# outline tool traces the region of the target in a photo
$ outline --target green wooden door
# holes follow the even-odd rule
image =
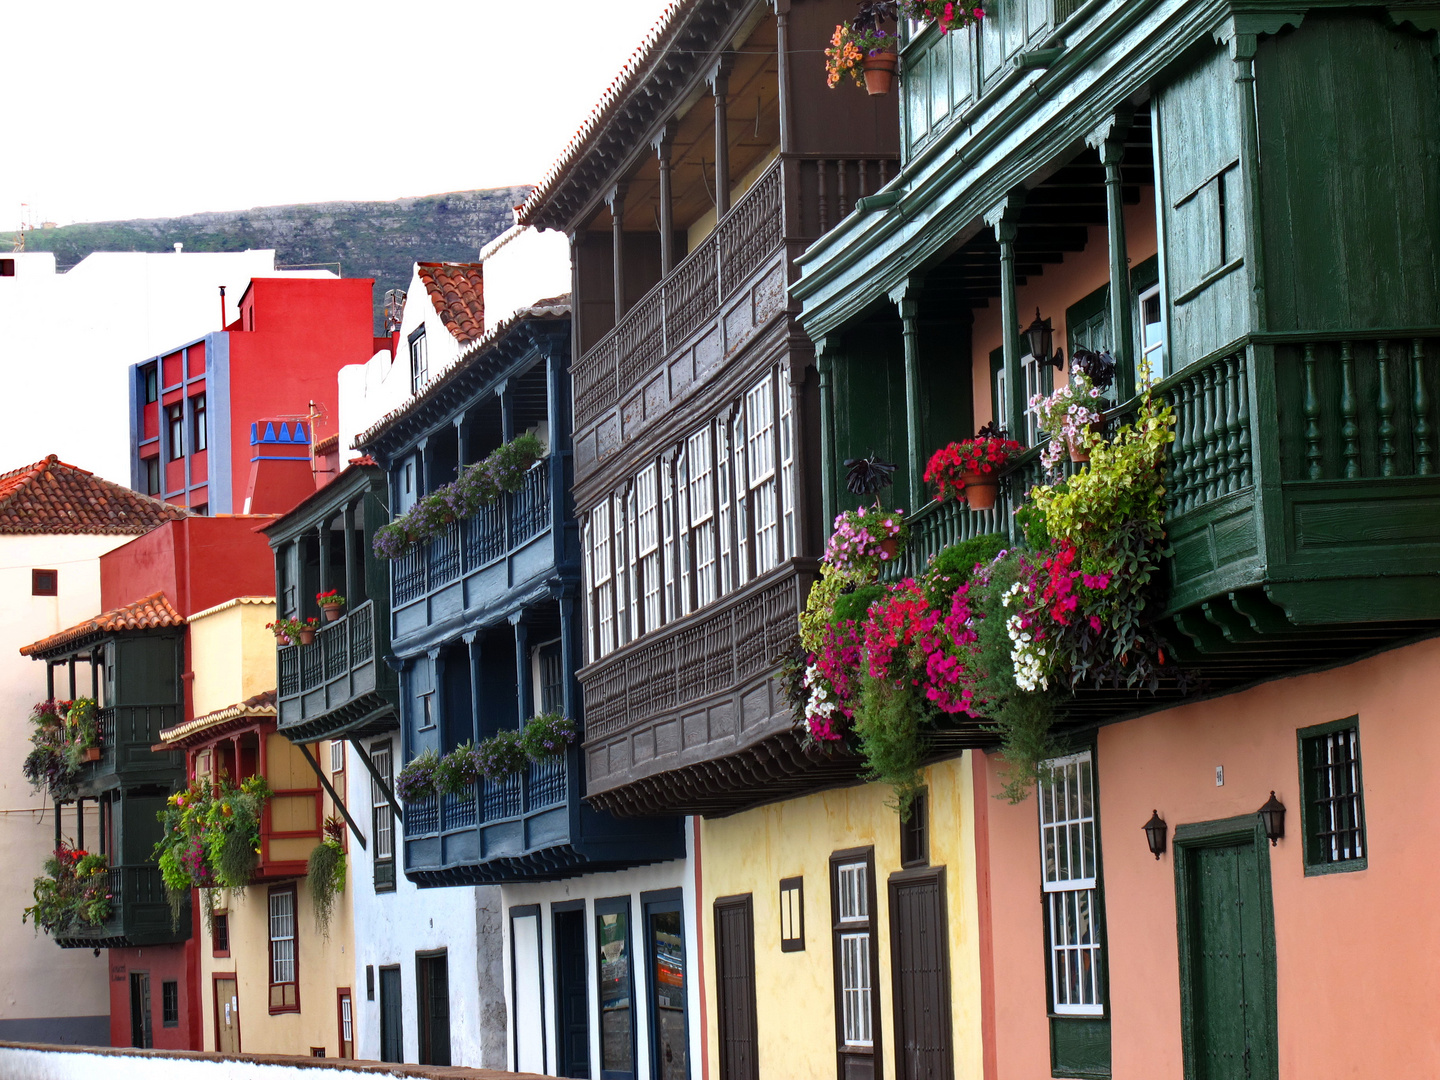
[[[1267,941],[1269,937],[1268,890],[1262,890],[1262,873],[1254,841],[1225,846],[1197,848],[1189,859],[1189,940],[1192,980],[1188,1021],[1192,1035],[1194,1075],[1198,1080],[1256,1080],[1276,1076],[1273,985]]]

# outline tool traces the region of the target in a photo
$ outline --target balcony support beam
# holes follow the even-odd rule
[[[350,813],[343,800],[332,785],[316,758],[311,754],[309,744],[297,743],[307,762],[315,773],[320,783],[350,828],[363,851],[367,847],[365,837]]]
[[[332,570],[330,565],[329,522],[324,520],[315,530],[318,548],[319,580],[317,584],[316,593],[328,591],[333,586],[331,582]],[[304,608],[314,604],[318,615],[318,602],[313,597],[307,598],[302,596],[300,601],[302,606],[302,619]]]
[[[828,536],[830,525],[838,512],[836,486],[835,461],[835,441],[832,379],[834,359],[833,345],[830,338],[823,338],[816,342],[816,364],[818,375],[819,393],[821,463],[822,517],[823,532]]]
[[[1015,247],[1018,217],[1025,193],[1017,188],[987,212],[984,219],[993,230],[1000,250],[1001,320],[1004,367],[1007,388],[1007,415],[994,419],[1007,428],[1011,438],[1024,442],[1026,433],[1025,418],[1024,384],[1019,351],[1019,325],[1016,290]]]
[[[472,631],[462,635],[462,642],[466,645],[471,693],[471,707],[472,739],[477,743],[484,737],[480,721],[481,697],[480,690],[482,681],[481,672],[481,645],[478,632]]]
[[[658,223],[662,277],[669,275],[673,267],[673,213],[671,156],[673,137],[672,128],[667,124],[652,143],[656,153],[659,178],[659,190]]]
[[[1087,142],[1098,151],[1105,173],[1109,267],[1110,319],[1117,399],[1122,402],[1127,401],[1135,394],[1136,382],[1130,302],[1130,284],[1124,218],[1122,171],[1126,132],[1130,126],[1131,109],[1115,112],[1089,135]]]
[[[567,583],[561,585],[558,598],[561,633],[561,656],[564,675],[562,694],[564,715],[573,719],[578,716],[579,688],[575,673],[581,664],[575,607],[576,599],[574,586]]]
[[[516,665],[518,721],[521,725],[534,714],[533,688],[529,673],[528,627],[523,609],[509,615],[509,621],[513,629]]]
[[[349,740],[351,745],[356,751],[374,783],[385,797],[392,810],[395,819],[403,826],[404,822],[404,812],[393,792],[391,785],[382,778],[376,769],[371,758],[364,748],[359,738],[352,736]]]
[[[617,184],[607,196],[606,200],[611,214],[614,306],[614,324],[618,325],[626,313],[625,289],[623,229],[624,204],[626,192],[626,184]]]
[[[709,81],[714,100],[715,120],[715,199],[717,219],[724,216],[730,210],[730,176],[727,109],[728,77],[734,60],[728,54],[720,59],[710,76]]]
[[[907,506],[912,512],[925,503],[923,475],[924,462],[923,393],[919,368],[918,305],[921,281],[918,275],[911,275],[906,282],[891,293],[891,298],[898,308],[902,323],[907,439],[907,465],[908,473]]]

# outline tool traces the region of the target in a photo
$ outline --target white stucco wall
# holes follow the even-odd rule
[[[226,321],[238,317],[237,303],[252,276],[334,276],[327,271],[275,271],[273,249],[229,253],[95,253],[61,275],[50,253],[18,253],[15,276],[0,278],[0,370],[5,371],[8,400],[24,407],[11,408],[0,431],[0,463],[32,461],[51,453],[125,485],[130,478],[127,366],[221,327],[219,285],[227,286]],[[63,387],[63,415],[54,408],[58,388]]]
[[[63,949],[19,921],[22,909],[32,903],[32,879],[43,872],[43,862],[53,848],[54,822],[52,805],[32,789],[20,770],[30,747],[30,707],[46,697],[45,664],[21,656],[18,648],[74,625],[100,612],[99,555],[131,540],[131,536],[0,536],[0,733],[0,864],[5,870],[0,881],[0,1009],[0,1039],[25,1037],[26,1029],[47,1030],[16,1021],[70,1017],[109,1017],[106,958],[82,949]],[[56,569],[58,596],[32,596],[31,569]],[[95,844],[97,824],[92,807],[86,823],[86,845]],[[74,809],[64,814],[65,837],[74,842]],[[68,685],[58,685],[57,696],[68,696]],[[82,695],[89,694],[88,678],[77,690]]]
[[[499,236],[480,252],[484,267],[486,328],[497,325],[521,309],[542,300],[570,293],[571,287],[571,269],[568,238],[563,232],[515,226]]]
[[[194,1080],[340,1080],[351,1077],[378,1077],[400,1075],[383,1066],[367,1062],[344,1064],[328,1059],[265,1059],[254,1061],[216,1055],[179,1052],[126,1050],[102,1054],[58,1050],[0,1046],[0,1075],[7,1080],[94,1080],[97,1076],[110,1080],[152,1080],[156,1078]],[[412,1066],[402,1074],[408,1077],[443,1077],[450,1080],[472,1075],[481,1080],[482,1074],[460,1070],[429,1069]],[[483,1074],[488,1079],[495,1074]]]
[[[457,887],[419,889],[403,875],[403,830],[396,822],[396,889],[376,894],[373,883],[373,841],[364,849],[351,845],[356,974],[354,995],[356,1056],[363,1059],[380,1058],[379,967],[394,965],[401,967],[404,1061],[417,1063],[419,1050],[416,993],[416,953],[444,948],[447,952],[452,1065],[499,1068],[504,1051],[501,1045],[485,1046],[484,1025],[488,1019],[492,1032],[498,1027],[495,1009],[505,1008],[498,969],[482,969],[481,953],[500,955],[492,940],[481,941],[481,934],[494,934],[498,925],[498,888]],[[353,748],[348,748],[352,813],[370,806],[369,773]],[[400,739],[397,732],[390,737],[397,772],[400,759]],[[366,966],[374,967],[374,1000],[367,993]],[[362,816],[368,839],[373,831],[369,812]],[[368,750],[378,739],[366,739],[363,744]]]
[[[684,938],[689,1076],[700,1077],[703,1071],[703,1027],[700,1010],[702,983],[697,959],[703,954],[696,936],[692,822],[686,820],[687,858],[618,872],[592,874],[561,881],[501,886],[505,920],[505,987],[513,995],[516,963],[511,932],[511,909],[531,905],[539,905],[539,943],[544,1024],[542,1033],[509,1025],[506,1066],[535,1068],[534,1052],[539,1048],[544,1060],[543,1073],[552,1074],[557,1070],[557,1008],[552,904],[583,899],[585,903],[591,1077],[600,1075],[600,1028],[595,900],[630,897],[630,950],[635,1033],[637,1080],[653,1080],[652,1039],[642,893],[679,888],[683,890],[682,907]],[[521,960],[523,976],[534,977],[533,960]]]

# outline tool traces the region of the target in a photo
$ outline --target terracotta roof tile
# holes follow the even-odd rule
[[[419,262],[417,272],[437,312],[452,335],[462,346],[480,337],[484,334],[483,264],[479,263],[433,263]]]
[[[54,454],[32,465],[0,475],[0,534],[141,534],[169,520],[187,516],[189,511],[149,497],[58,460]]]
[[[313,450],[316,455],[328,453],[337,449],[339,444],[339,434],[335,433],[319,441],[314,444]]]
[[[20,648],[21,654],[28,656],[48,652],[99,634],[153,629],[185,625],[186,620],[171,604],[163,592],[156,592],[131,604],[105,612],[77,625]]]
[[[277,694],[275,690],[267,690],[245,700],[202,715],[160,731],[161,744],[157,744],[157,749],[173,749],[176,744],[184,745],[190,742],[202,743],[217,733],[215,729],[223,727],[232,721],[245,721],[276,716]]]

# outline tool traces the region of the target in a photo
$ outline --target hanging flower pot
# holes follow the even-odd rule
[[[1067,442],[1069,457],[1072,463],[1084,463],[1090,461],[1090,454],[1082,442],[1078,439],[1068,439]]]
[[[880,541],[879,548],[888,562],[898,556],[900,548],[899,540],[893,536]]]
[[[999,482],[997,474],[965,471],[961,476],[966,500],[971,510],[988,510],[994,507],[998,497]]]
[[[884,51],[867,55],[863,62],[864,79],[867,92],[871,95],[882,95],[890,93],[898,66],[898,53],[893,51]]]

